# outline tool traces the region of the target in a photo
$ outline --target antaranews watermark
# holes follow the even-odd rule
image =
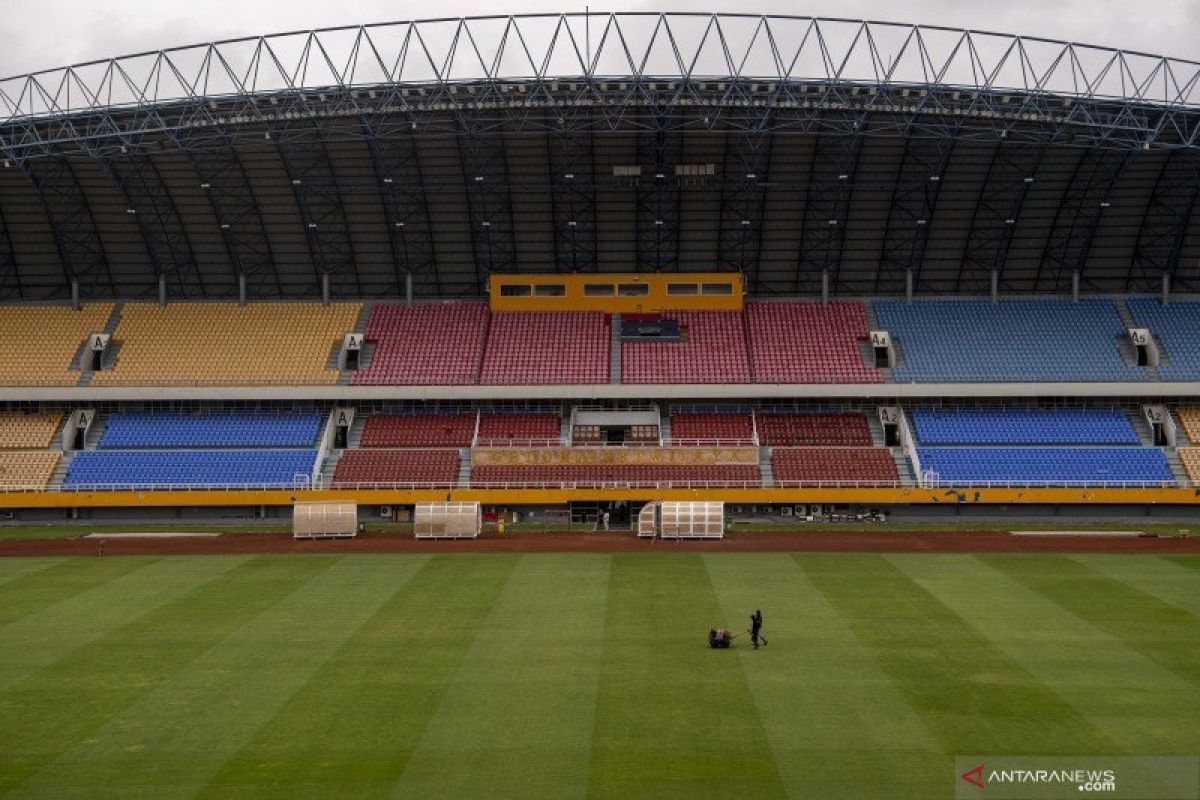
[[[1089,797],[1148,800],[1200,800],[1200,756],[1015,756],[982,755],[955,757],[955,799],[974,798],[978,800],[1048,800]]]

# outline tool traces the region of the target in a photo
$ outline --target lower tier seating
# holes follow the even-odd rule
[[[315,445],[323,423],[323,414],[319,412],[263,412],[249,411],[205,413],[168,412],[120,412],[109,415],[100,443],[101,449],[204,448],[246,448],[263,447],[310,448]]]
[[[880,482],[894,483],[900,480],[891,451],[885,448],[862,447],[778,447],[772,450],[771,458],[772,470],[776,484],[799,483],[811,484]]]
[[[1200,408],[1192,407],[1185,407],[1178,409],[1177,415],[1185,433],[1189,440],[1194,443],[1200,444]]]
[[[590,484],[601,483],[627,484],[698,483],[713,485],[761,485],[761,474],[758,466],[744,465],[508,465],[504,466],[479,466],[472,469],[471,486],[482,487],[492,484],[515,484],[528,485],[574,483]]]
[[[406,449],[402,450],[345,450],[337,463],[332,486],[360,483],[435,484],[442,486],[452,486],[457,480],[460,461],[458,451],[453,449],[423,450]]]
[[[291,487],[310,478],[317,454],[315,450],[257,450],[234,450],[80,451],[73,458],[68,468],[66,487],[139,485],[160,487],[215,486]]]
[[[760,444],[771,446],[871,446],[873,442],[868,421],[864,414],[856,413],[822,414],[818,413],[758,413],[755,418]]]
[[[482,444],[499,444],[526,441],[556,442],[560,439],[562,430],[562,419],[559,415],[550,413],[482,413],[479,420],[478,441]]]
[[[673,412],[670,417],[672,442],[678,442],[692,440],[722,440],[742,442],[752,442],[754,435],[754,424],[750,414],[740,413],[701,413]]]
[[[1188,477],[1193,484],[1200,485],[1200,447],[1183,447],[1178,450],[1179,457]]]
[[[1138,444],[1139,439],[1128,414],[1120,409],[1063,408],[1059,409],[1012,408],[973,409],[950,409],[918,408],[909,411],[919,443],[929,445],[977,444],[1039,444],[1054,445],[1099,444],[1105,445]]]
[[[1120,483],[1135,483],[1174,484],[1174,476],[1161,450],[1147,447],[957,447],[934,448],[920,447],[918,451],[922,471],[936,473],[939,483],[946,484],[1012,483],[1016,484],[1074,486]]]
[[[469,447],[474,437],[475,414],[397,414],[379,413],[367,418],[362,435],[361,448],[448,447]]]
[[[0,486],[32,488],[44,488],[48,486],[62,456],[58,451],[42,450],[40,451],[0,451]]]
[[[16,411],[0,413],[0,450],[15,449],[42,449],[50,447],[53,443],[54,437],[63,421],[63,414],[59,412],[41,412],[28,414]]]

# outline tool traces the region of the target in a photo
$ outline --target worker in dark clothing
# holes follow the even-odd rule
[[[762,614],[761,610],[757,610],[750,616],[751,624],[751,638],[755,649],[759,649],[760,638],[763,646],[768,644],[767,639],[761,634],[762,620]]]

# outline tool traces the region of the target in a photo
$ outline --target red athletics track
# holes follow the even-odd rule
[[[211,538],[137,539],[106,539],[104,555],[195,555],[284,553],[362,554],[379,553],[694,553],[801,552],[958,553],[1081,553],[1200,554],[1200,538],[1107,537],[1015,536],[1002,532],[848,532],[738,533],[721,540],[670,541],[640,540],[631,533],[532,533],[485,536],[475,540],[417,540],[406,534],[368,534],[356,539],[295,541],[288,533],[225,533]],[[98,539],[71,539],[63,540],[0,540],[0,556],[51,556],[96,555],[100,544]]]

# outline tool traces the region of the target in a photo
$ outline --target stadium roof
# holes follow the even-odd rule
[[[162,275],[173,297],[231,297],[242,273],[252,297],[314,296],[327,276],[334,295],[401,293],[410,275],[417,296],[479,296],[488,272],[741,270],[754,294],[817,293],[825,273],[837,295],[902,292],[910,270],[919,293],[985,292],[995,268],[1005,292],[1063,292],[1077,271],[1085,291],[1150,291],[1170,272],[1180,290],[1200,289],[1200,63],[1038,38],[887,23],[772,16],[632,13],[511,16],[407,22],[247,38],[120,58],[0,80],[0,300],[65,298],[74,279],[85,297],[152,296]]]

